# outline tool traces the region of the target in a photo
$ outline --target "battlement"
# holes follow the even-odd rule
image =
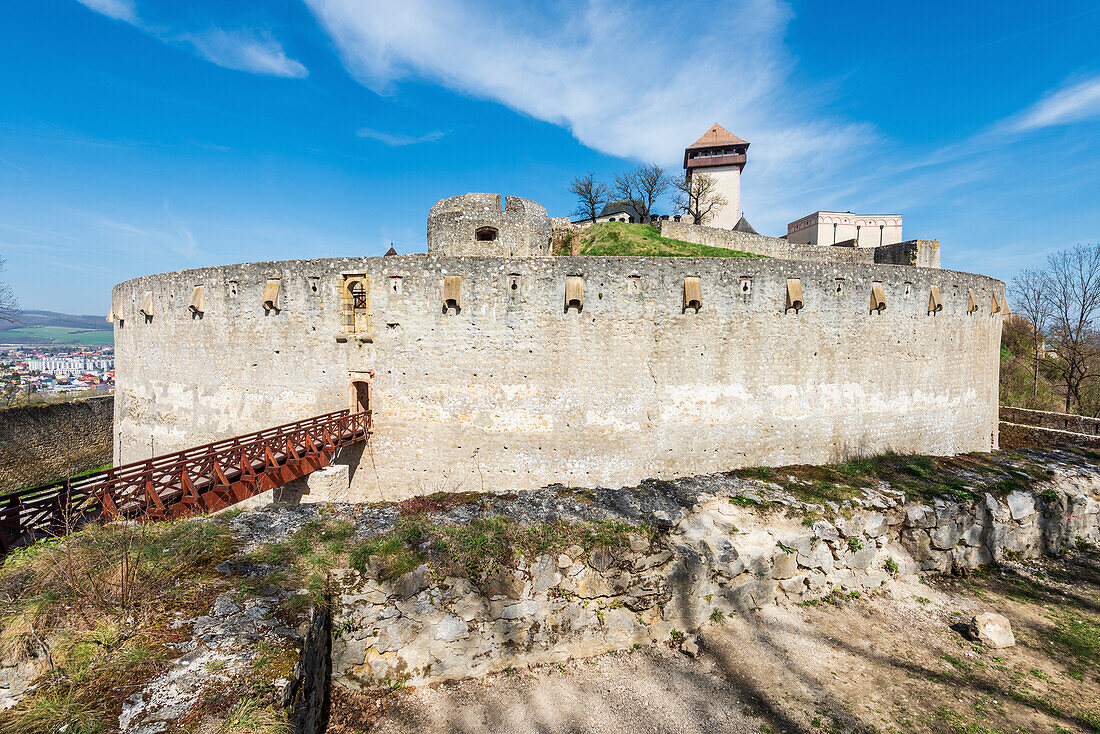
[[[502,210],[500,194],[469,193],[442,199],[430,208],[427,226],[428,253],[449,256],[466,256],[473,255],[515,257],[544,256],[551,254],[551,224],[545,208],[537,202],[514,196],[505,196]]]
[[[442,257],[433,254],[233,265],[149,276],[117,285],[113,294],[117,367],[116,422],[119,462],[147,455],[151,435],[159,452],[348,406],[353,381],[370,378],[375,429],[372,462],[353,466],[353,496],[369,499],[380,486],[389,498],[463,486],[513,491],[558,482],[579,486],[623,486],[651,477],[668,478],[750,465],[824,462],[867,450],[943,454],[989,449],[996,444],[998,354],[1003,284],[990,278],[936,269],[759,259],[604,257]],[[202,313],[190,308],[198,287],[203,288]]]

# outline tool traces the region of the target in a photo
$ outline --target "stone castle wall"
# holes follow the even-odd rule
[[[551,222],[543,205],[530,200],[512,196],[505,196],[503,210],[499,194],[470,193],[441,200],[430,209],[427,227],[428,254],[447,256],[477,256],[522,257],[547,256],[551,254]]]
[[[826,263],[861,264],[885,264],[940,268],[939,243],[933,240],[913,240],[880,247],[845,247],[792,243],[786,239],[684,222],[661,221],[658,226],[662,236],[709,246],[738,250],[774,258]]]
[[[698,258],[452,258],[412,255],[232,265],[143,277],[115,286],[117,462],[126,462],[346,407],[352,378],[372,372],[375,435],[360,457],[351,459],[352,499],[392,499],[439,490],[480,489],[512,490],[558,482],[580,486],[614,486],[753,465],[827,462],[862,452],[894,451],[936,454],[989,450],[997,442],[997,395],[1001,314],[966,310],[970,290],[981,304],[1004,299],[1002,282],[951,271],[769,260]],[[364,274],[370,311],[367,332],[349,340],[343,333],[340,286],[346,273]],[[459,276],[460,310],[441,308],[445,276]],[[703,307],[697,314],[684,308],[685,278],[698,278]],[[785,310],[788,279],[799,279],[805,305],[800,311]],[[565,310],[566,282],[580,277],[582,308]],[[279,310],[263,309],[265,282],[279,278]],[[881,313],[868,310],[872,284],[880,282],[888,305]],[[189,314],[187,301],[198,284],[205,288],[205,313]],[[933,284],[943,293],[944,311],[929,316],[927,306]],[[138,313],[147,301],[153,316]]]
[[[29,406],[0,410],[0,491],[11,491],[46,483],[111,463],[113,438],[112,423],[114,399],[111,395],[63,403]]]

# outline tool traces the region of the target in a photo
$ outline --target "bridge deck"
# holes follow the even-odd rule
[[[327,465],[337,449],[366,440],[371,428],[371,412],[352,413],[342,410],[89,474],[0,495],[0,554],[41,537],[65,533],[91,519],[140,518],[169,519],[218,510],[306,475]]]

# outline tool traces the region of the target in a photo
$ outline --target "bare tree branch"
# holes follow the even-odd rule
[[[670,182],[662,167],[653,164],[643,164],[633,171],[616,176],[615,194],[622,200],[632,205],[639,215],[643,223],[648,223],[653,206],[657,200],[670,187]]]
[[[583,176],[574,178],[569,189],[577,198],[578,204],[573,214],[581,216],[594,222],[599,213],[607,202],[611,192],[607,186],[594,178],[593,172],[588,172]]]
[[[1100,245],[1081,245],[1050,255],[1043,273],[1045,308],[1039,308],[1049,316],[1051,345],[1057,357],[1052,366],[1066,385],[1066,412],[1070,411],[1074,403],[1080,408],[1083,385],[1096,377],[1100,362],[1100,335],[1092,325],[1100,307]]]
[[[16,298],[10,286],[4,282],[0,282],[0,321],[5,321],[14,323],[18,323],[21,312]],[[6,259],[0,255],[0,273],[6,268]]]
[[[1038,385],[1039,369],[1046,340],[1046,329],[1048,320],[1047,303],[1049,293],[1047,289],[1047,278],[1042,271],[1034,268],[1029,268],[1022,271],[1012,279],[1012,293],[1017,313],[1030,321],[1030,332],[1033,354],[1033,396],[1038,394]]]
[[[676,198],[676,204],[679,210],[684,212],[693,218],[693,223],[699,225],[704,224],[719,210],[730,202],[717,190],[718,182],[716,178],[708,174],[702,173],[696,173],[689,179],[686,174],[674,180],[671,185],[678,191]]]

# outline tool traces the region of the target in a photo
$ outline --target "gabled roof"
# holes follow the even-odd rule
[[[743,215],[741,217],[732,230],[745,233],[758,234],[758,233],[751,225]]]
[[[384,256],[394,256],[398,255],[397,251],[395,249],[391,244],[390,248],[388,250],[385,254]]]
[[[624,213],[636,220],[640,220],[640,214],[630,202],[620,200],[608,202],[597,216],[599,217],[608,216],[615,214]]]
[[[704,133],[700,138],[687,148],[688,150],[700,148],[741,144],[748,145],[747,141],[740,138],[730,132],[715,122],[709,130]]]

